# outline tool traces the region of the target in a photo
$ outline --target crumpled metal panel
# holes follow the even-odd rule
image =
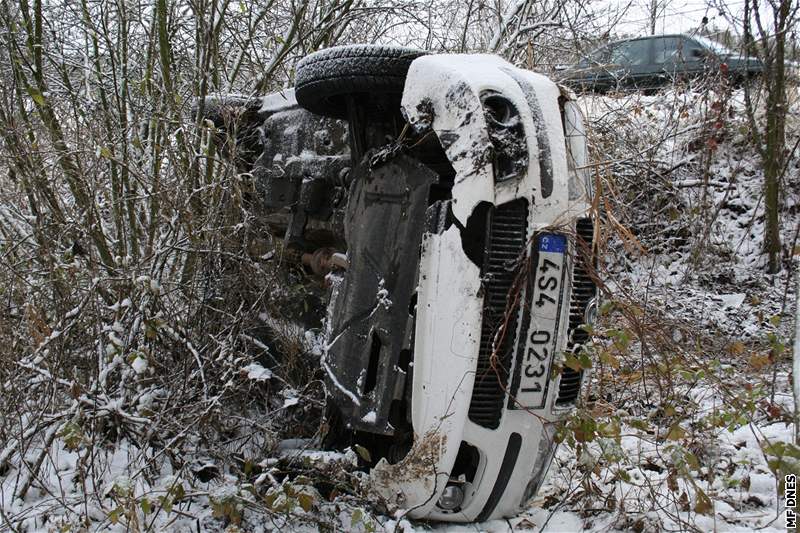
[[[391,435],[394,429],[390,423],[391,402],[402,397],[406,374],[398,365],[403,350],[408,348],[409,309],[417,282],[416,276],[420,244],[425,225],[428,191],[436,176],[431,170],[407,156],[399,156],[384,165],[370,170],[366,162],[355,168],[345,223],[349,265],[329,307],[328,344],[322,365],[327,371],[328,390],[353,428]]]

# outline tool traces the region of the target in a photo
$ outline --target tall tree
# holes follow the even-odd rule
[[[786,79],[785,68],[787,36],[792,32],[797,20],[798,3],[793,0],[769,0],[761,6],[757,0],[745,0],[742,23],[745,49],[748,54],[758,57],[764,65],[764,89],[766,93],[766,103],[764,123],[760,126],[756,118],[755,105],[746,85],[745,98],[753,137],[764,167],[763,191],[765,206],[764,248],[768,256],[768,271],[773,274],[780,270],[781,245],[779,227],[780,196],[779,185],[785,170],[785,151],[786,139],[785,128],[787,108]],[[764,16],[772,19],[764,21]]]

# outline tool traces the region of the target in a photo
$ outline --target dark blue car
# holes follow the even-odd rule
[[[703,78],[713,74],[721,74],[728,77],[732,83],[737,84],[762,72],[765,66],[757,59],[744,57],[705,37],[676,34],[672,35],[653,36],[617,41],[596,49],[580,62],[564,69],[562,82],[576,89],[603,92],[614,90],[648,90],[672,84],[675,80]]]

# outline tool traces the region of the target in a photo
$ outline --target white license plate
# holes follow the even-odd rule
[[[534,259],[536,263],[536,269],[533,275],[532,298],[525,298],[529,304],[530,321],[526,339],[518,344],[525,349],[518,354],[515,381],[519,384],[514,388],[516,395],[510,402],[512,408],[539,409],[544,407],[550,381],[551,365],[557,344],[566,266],[564,258],[567,251],[567,239],[563,235],[544,233],[537,236],[534,248]]]

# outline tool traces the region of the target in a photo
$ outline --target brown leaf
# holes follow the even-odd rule
[[[771,364],[771,359],[769,354],[754,354],[750,356],[748,361],[750,365],[756,370],[760,370]]]
[[[678,503],[680,504],[681,508],[681,510],[686,511],[690,510],[689,509],[689,498],[686,492],[684,491],[678,499]]]
[[[677,472],[673,469],[669,474],[667,478],[667,485],[670,491],[677,492],[679,488],[677,481]]]
[[[696,499],[694,509],[694,511],[698,513],[707,515],[711,515],[713,510],[713,506],[711,501],[709,497],[698,487],[697,488]]]
[[[745,346],[743,342],[739,341],[736,341],[727,346],[727,350],[730,354],[734,355],[738,355],[742,354],[745,350]]]
[[[69,389],[69,393],[72,398],[77,400],[80,396],[82,392],[82,390],[79,384],[73,381]]]
[[[763,406],[767,412],[770,420],[774,420],[782,418],[783,413],[782,408],[778,405],[774,403],[765,401]]]

